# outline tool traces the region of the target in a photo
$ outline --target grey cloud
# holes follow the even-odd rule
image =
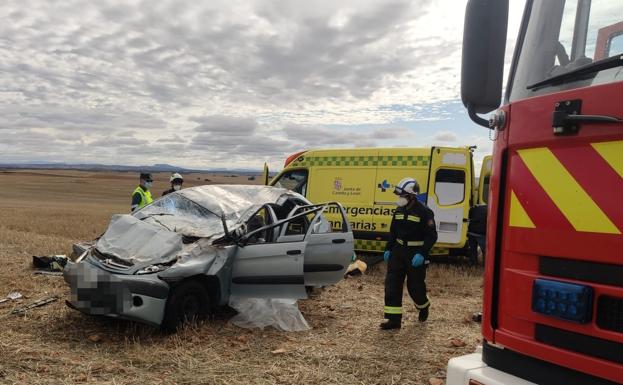
[[[210,133],[215,135],[236,136],[244,136],[252,134],[256,131],[258,124],[256,120],[248,117],[235,117],[220,115],[212,115],[214,116],[198,117],[194,117],[190,120],[200,124],[194,130],[198,132]]]
[[[100,139],[92,141],[88,144],[89,146],[100,147],[112,147],[112,148],[125,146],[129,146],[133,147],[138,146],[142,146],[148,143],[146,140],[141,140],[136,138],[128,137],[109,137]]]
[[[396,110],[380,108],[377,97],[402,88],[401,79],[430,75],[419,68],[433,68],[437,60],[457,54],[459,43],[438,38],[413,42],[404,38],[426,18],[430,0],[414,2],[406,0],[368,2],[320,0],[312,3],[242,1],[234,0],[202,2],[178,0],[124,2],[104,0],[89,4],[78,0],[26,3],[19,0],[5,0],[0,6],[6,22],[0,24],[0,99],[0,130],[5,144],[5,133],[22,132],[12,141],[13,149],[4,146],[3,156],[25,151],[49,153],[51,157],[74,156],[119,162],[143,161],[142,157],[162,161],[167,157],[192,161],[253,162],[260,158],[278,159],[298,149],[325,146],[367,146],[411,134],[407,129],[397,128],[362,132],[345,126],[328,126],[334,118],[337,125],[349,120],[351,113],[362,113],[386,123],[385,114],[396,114]],[[453,86],[440,82],[438,89],[449,89]]]
[[[388,140],[400,138],[407,139],[411,138],[413,135],[412,131],[406,128],[393,128],[393,127],[377,129],[372,131],[362,130],[357,131],[350,128],[342,127],[338,128],[305,126],[297,125],[288,125],[283,129],[288,139],[299,143],[303,143],[306,147],[339,146],[349,147],[353,146],[362,147],[371,147],[376,146],[379,140]]]
[[[105,109],[91,110],[84,108],[73,108],[68,106],[48,105],[39,105],[28,107],[21,107],[15,106],[0,108],[0,129],[29,128],[53,128],[65,130],[96,131],[112,131],[120,129],[159,129],[167,126],[164,121],[141,112],[126,111],[120,112]]]
[[[406,128],[385,128],[383,129],[378,129],[373,131],[370,135],[370,139],[379,139],[383,140],[399,138],[407,139],[411,137],[413,134],[411,130]]]
[[[458,137],[455,133],[447,131],[443,131],[445,132],[440,132],[433,137],[434,140],[444,142],[454,142],[458,141]]]

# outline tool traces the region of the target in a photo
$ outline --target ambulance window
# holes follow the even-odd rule
[[[609,38],[609,40],[607,50],[607,56],[609,57],[614,56],[614,55],[623,53],[623,32],[621,32]]]
[[[490,181],[490,176],[488,175],[484,177],[483,184],[483,201],[484,203],[488,203],[488,197]]]
[[[287,189],[299,193],[304,196],[306,195],[308,172],[307,170],[292,170],[281,175],[281,177],[275,182],[274,186]]]
[[[435,175],[435,194],[438,200],[438,204],[443,206],[452,205],[460,203],[464,200],[465,190],[465,170],[447,169],[438,169]]]

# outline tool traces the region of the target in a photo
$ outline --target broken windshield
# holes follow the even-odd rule
[[[187,236],[204,237],[212,236],[223,232],[221,218],[214,213],[180,194],[176,193],[172,193],[165,196],[133,214],[136,218],[144,221]]]

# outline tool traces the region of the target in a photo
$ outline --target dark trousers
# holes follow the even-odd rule
[[[426,294],[426,286],[425,281],[427,264],[414,268],[411,264],[412,258],[418,252],[417,248],[397,246],[392,249],[390,258],[388,262],[387,271],[385,282],[385,318],[400,321],[402,316],[402,302],[404,282],[406,276],[408,293],[415,303],[417,309],[427,308],[430,304]]]
[[[486,246],[486,236],[474,233],[468,233],[468,239],[469,259],[470,263],[475,265],[478,261],[477,262],[478,250],[478,246],[481,250],[483,255],[483,262],[484,262]]]

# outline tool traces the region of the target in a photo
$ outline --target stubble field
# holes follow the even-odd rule
[[[471,314],[481,308],[482,269],[451,265],[430,265],[427,280],[432,306],[429,322],[418,325],[415,309],[405,292],[406,318],[402,330],[389,332],[377,330],[382,317],[384,265],[375,266],[364,276],[344,280],[335,286],[318,291],[311,298],[298,303],[312,330],[288,334],[273,329],[257,330],[241,329],[228,323],[232,313],[224,310],[205,323],[188,327],[174,335],[164,335],[154,328],[129,322],[87,316],[64,306],[69,290],[61,277],[33,275],[31,255],[70,254],[72,243],[92,239],[104,231],[112,214],[129,211],[130,194],[137,184],[136,173],[0,170],[0,298],[12,291],[20,291],[25,297],[19,301],[0,304],[0,384],[63,384],[86,383],[109,384],[430,384],[442,379],[447,361],[451,357],[472,352],[480,340],[480,325],[471,321]],[[185,187],[211,183],[250,183],[246,176],[200,175],[187,175]],[[8,315],[13,308],[52,295],[60,296],[60,300],[20,315]],[[168,174],[156,174],[154,188],[156,197],[168,187]]]

